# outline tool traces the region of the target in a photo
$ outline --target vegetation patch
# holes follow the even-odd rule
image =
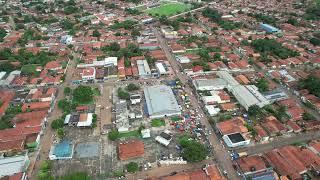
[[[26,65],[22,66],[21,71],[22,74],[27,75],[37,75],[40,73],[36,71],[36,69],[37,65],[31,64],[30,65]]]
[[[165,122],[164,119],[153,119],[151,122],[151,126],[154,127],[156,127],[165,126]]]
[[[141,137],[141,130],[137,130],[126,132],[119,133],[117,130],[113,130],[108,133],[108,138],[113,141],[117,140],[119,138],[137,137]]]
[[[170,16],[184,12],[191,9],[192,6],[190,4],[180,3],[170,3],[166,4],[162,4],[161,6],[153,8],[146,10],[147,13],[152,15],[153,16]]]

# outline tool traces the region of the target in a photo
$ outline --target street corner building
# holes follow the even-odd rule
[[[145,110],[151,119],[152,118],[159,118],[168,116],[181,115],[181,111],[179,107],[178,103],[172,90],[169,86],[161,85],[155,85],[157,86],[152,86],[144,88],[144,92],[146,104]]]

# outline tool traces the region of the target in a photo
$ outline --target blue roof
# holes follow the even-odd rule
[[[67,140],[64,140],[58,144],[54,147],[54,153],[56,157],[70,157],[72,153],[72,145],[71,141]]]
[[[261,28],[266,31],[269,32],[278,32],[279,30],[279,29],[275,27],[268,24],[260,24],[260,28]]]

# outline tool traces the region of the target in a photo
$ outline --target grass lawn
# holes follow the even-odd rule
[[[94,88],[92,89],[94,96],[100,96],[101,94],[101,93],[99,89],[100,88],[95,87],[97,88]]]
[[[151,126],[154,127],[166,126],[165,125],[165,121],[162,119],[153,119],[151,122]]]
[[[123,138],[124,136],[124,138],[133,137],[140,137],[141,136],[138,130],[134,130],[136,131],[132,131],[121,133],[119,133],[119,138]]]
[[[22,74],[31,75],[36,75],[40,73],[35,71],[37,70],[36,69],[37,65],[32,64],[30,65],[26,65],[22,66],[21,71]]]
[[[175,117],[171,117],[171,121],[176,122],[180,120],[181,120],[181,118],[177,116],[173,116]]]
[[[159,16],[159,17],[163,15],[168,16],[176,15],[176,14],[184,12],[190,9],[191,9],[191,5],[183,3],[167,3],[169,4],[164,4],[158,7],[155,7],[147,10],[145,11],[149,14],[152,14],[152,16],[156,16],[157,13]]]

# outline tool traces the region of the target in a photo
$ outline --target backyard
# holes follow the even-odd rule
[[[183,3],[169,3],[167,4],[162,4],[161,6],[152,8],[146,10],[147,13],[152,15],[153,16],[159,16],[159,17],[164,15],[165,16],[170,16],[178,14],[186,11],[190,9],[191,9],[191,5]]]

